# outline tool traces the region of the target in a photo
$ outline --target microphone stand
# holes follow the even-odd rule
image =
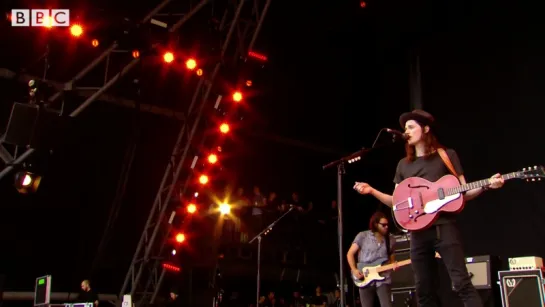
[[[375,146],[380,135],[385,129],[381,129],[372,147],[373,148],[364,148],[340,159],[331,162],[323,166],[322,169],[325,170],[337,166],[337,197],[338,219],[337,232],[338,230],[339,269],[340,271],[339,277],[340,281],[339,283],[341,306],[344,307],[346,299],[345,288],[345,281],[343,263],[343,258],[344,254],[343,249],[343,225],[342,202],[343,197],[342,192],[343,175],[345,174],[345,163],[352,163],[361,160],[362,157],[371,151],[378,148],[384,147],[385,146]],[[394,142],[399,139],[394,134],[391,139]]]
[[[342,202],[342,180],[345,173],[345,163],[351,163],[360,160],[362,155],[366,154],[371,149],[362,148],[362,149],[345,157],[329,163],[323,166],[323,170],[331,168],[337,166],[337,197],[338,219],[338,223],[337,227],[338,237],[339,265],[340,274],[339,275],[340,301],[342,307],[346,306],[345,302],[346,298],[345,288],[344,283],[345,282],[343,264],[343,225]]]
[[[260,290],[260,276],[261,254],[261,244],[262,236],[267,235],[277,223],[294,209],[294,207],[290,207],[290,209],[273,222],[253,238],[249,241],[249,245],[250,244],[257,239],[258,244],[257,249],[258,253],[257,254],[257,294],[256,307],[259,306]]]

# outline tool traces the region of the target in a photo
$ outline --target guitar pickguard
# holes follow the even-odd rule
[[[427,202],[424,207],[424,212],[427,214],[435,213],[445,205],[450,202],[460,197],[462,195],[460,194],[455,194],[447,196],[446,196],[442,199],[438,199]]]

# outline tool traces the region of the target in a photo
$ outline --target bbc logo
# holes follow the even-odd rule
[[[70,24],[70,13],[68,9],[35,9],[31,10],[27,9],[13,9],[11,12],[11,20],[12,26],[17,27],[68,27]]]

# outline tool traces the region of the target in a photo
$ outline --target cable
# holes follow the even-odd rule
[[[386,128],[382,128],[377,135],[373,143],[371,148],[375,148],[376,144],[379,139],[379,138],[382,133]]]

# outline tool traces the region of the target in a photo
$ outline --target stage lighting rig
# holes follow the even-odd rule
[[[22,194],[28,194],[37,192],[39,186],[41,182],[42,177],[38,175],[25,171],[20,171],[15,174],[15,180],[14,185],[17,191]]]

